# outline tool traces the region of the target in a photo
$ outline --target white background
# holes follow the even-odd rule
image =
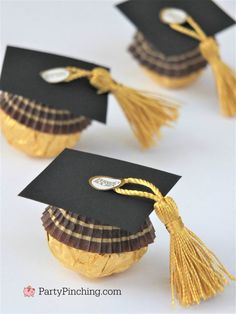
[[[146,152],[141,152],[120,109],[111,95],[109,99],[108,126],[94,122],[84,133],[76,148],[82,150],[138,163],[182,175],[183,177],[170,193],[178,204],[185,224],[195,231],[220,258],[230,271],[236,274],[235,241],[235,120],[221,117],[218,108],[218,101],[211,72],[209,68],[195,84],[183,90],[169,91],[161,88],[145,76],[138,65],[127,52],[127,48],[136,29],[114,8],[115,1],[1,1],[1,51],[3,56],[7,44],[66,55],[109,66],[115,78],[125,83],[139,88],[172,96],[182,103],[181,116],[175,128],[163,130],[163,137],[156,147]],[[2,226],[2,313],[181,313],[235,313],[235,284],[231,283],[220,296],[188,309],[183,309],[177,305],[175,309],[171,307],[168,279],[168,248],[169,236],[165,229],[153,214],[152,219],[157,231],[157,238],[155,243],[149,246],[149,251],[139,263],[126,272],[109,278],[95,281],[89,281],[62,267],[49,252],[40,219],[44,205],[18,197],[18,193],[37,175],[47,166],[50,160],[39,160],[29,158],[8,145],[1,136],[1,204]],[[22,289],[29,284],[35,287],[58,288],[64,286],[72,288],[118,288],[122,290],[122,296],[105,297],[79,296],[36,296],[32,298],[23,298]],[[235,69],[236,44],[235,27],[218,35],[223,59]],[[234,0],[217,1],[230,15],[235,16],[236,4]]]

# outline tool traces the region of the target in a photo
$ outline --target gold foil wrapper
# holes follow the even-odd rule
[[[131,233],[114,226],[103,224],[91,218],[86,217],[54,206],[48,206],[44,212],[41,219],[45,230],[49,235],[61,243],[79,250],[100,254],[105,254],[129,252],[134,251],[147,246],[155,240],[155,230],[149,218],[143,223],[135,233]]]
[[[203,70],[199,70],[195,72],[185,76],[177,77],[170,77],[162,75],[159,75],[159,74],[144,67],[143,68],[144,70],[148,75],[152,79],[160,85],[169,88],[174,88],[172,89],[182,88],[192,84],[195,80],[197,80],[202,73]]]
[[[69,134],[52,134],[40,132],[28,127],[27,127],[13,119],[0,109],[0,126],[4,135],[9,143],[16,148],[30,156],[35,157],[41,157],[48,158],[56,156],[66,148],[71,148],[75,146],[80,137],[80,132]]]
[[[135,251],[121,253],[103,254],[94,253],[88,252],[78,249],[73,248],[64,244],[47,234],[49,247],[52,253],[65,267],[70,269],[86,277],[93,279],[112,275],[113,274],[122,272],[126,270],[141,259],[141,257],[147,252],[147,247],[144,247]]]

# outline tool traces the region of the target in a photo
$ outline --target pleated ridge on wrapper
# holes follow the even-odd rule
[[[50,206],[44,211],[42,217],[43,227],[47,233],[48,245],[52,253],[64,266],[89,278],[98,278],[107,276],[124,271],[137,262],[146,253],[148,245],[154,241],[155,237],[155,232],[150,220],[148,218],[144,225],[140,227],[139,231],[133,234],[120,228],[108,225],[103,225],[96,221],[56,207]]]
[[[35,157],[52,157],[60,153],[66,147],[74,147],[80,138],[80,133],[90,125],[91,120],[82,116],[76,116],[65,110],[56,110],[42,104],[31,101],[21,96],[13,95],[6,92],[0,92],[0,125],[6,138],[10,144],[29,155]]]
[[[198,47],[192,50],[182,54],[167,56],[161,52],[155,49],[153,45],[147,41],[142,33],[137,32],[134,37],[132,42],[128,49],[131,54],[137,61],[142,67],[145,72],[158,83],[166,87],[173,88],[178,88],[186,86],[190,84],[200,76],[207,65],[206,60],[202,56]]]

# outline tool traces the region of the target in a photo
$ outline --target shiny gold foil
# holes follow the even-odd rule
[[[179,77],[170,77],[162,75],[159,75],[159,74],[144,67],[143,68],[144,70],[148,75],[150,77],[160,85],[169,88],[182,88],[187,86],[191,84],[197,79],[198,79],[201,74],[202,74],[202,70],[199,70],[195,72],[185,76]]]
[[[122,272],[126,270],[134,264],[141,259],[141,258],[146,252],[148,247],[144,247],[135,251],[127,252],[123,253],[101,254],[93,253],[73,248],[64,244],[47,234],[48,238],[48,244],[50,249],[52,253],[64,266],[89,278],[94,278],[92,279],[113,275],[111,274]]]
[[[31,128],[27,127],[13,119],[0,109],[0,126],[4,135],[9,143],[10,144],[21,151],[33,157],[41,157],[48,158],[53,157],[57,155],[66,148],[72,148],[76,144],[80,137],[80,132],[75,133],[71,134],[56,135],[37,131]]]

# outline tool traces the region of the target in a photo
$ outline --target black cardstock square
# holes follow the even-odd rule
[[[212,0],[130,0],[117,5],[117,7],[137,28],[153,46],[167,56],[182,54],[191,50],[198,46],[199,42],[198,41],[183,34],[181,34],[172,29],[161,21],[159,15],[162,8],[171,7],[182,9],[186,11],[188,15],[192,16],[208,36],[214,36],[219,32],[235,24],[235,21],[229,16],[218,6]]]
[[[82,115],[87,117],[104,123],[106,122],[107,106],[108,99],[107,94],[98,94],[96,89],[92,87],[86,78],[79,79],[68,83],[50,84],[44,81],[39,74],[40,72],[51,68],[71,66],[79,67],[88,70],[101,66],[92,63],[53,54],[9,46],[6,51],[1,74],[0,85],[1,90],[21,96],[49,106],[56,109],[68,110],[75,115]]]
[[[167,194],[180,178],[180,176],[166,172],[143,166],[119,160],[88,153],[66,149],[38,176],[22,191],[19,195],[39,202],[55,206],[96,220],[101,223],[119,227],[132,233],[137,232],[139,228],[143,225],[146,219],[153,210],[153,201],[141,198],[119,195],[113,191],[100,191],[96,190],[89,185],[89,178],[98,175],[109,176],[117,178],[133,177],[145,179],[156,185],[160,190],[163,195]],[[133,188],[137,189],[137,186],[128,185],[129,189]],[[147,190],[138,185],[138,189]]]

